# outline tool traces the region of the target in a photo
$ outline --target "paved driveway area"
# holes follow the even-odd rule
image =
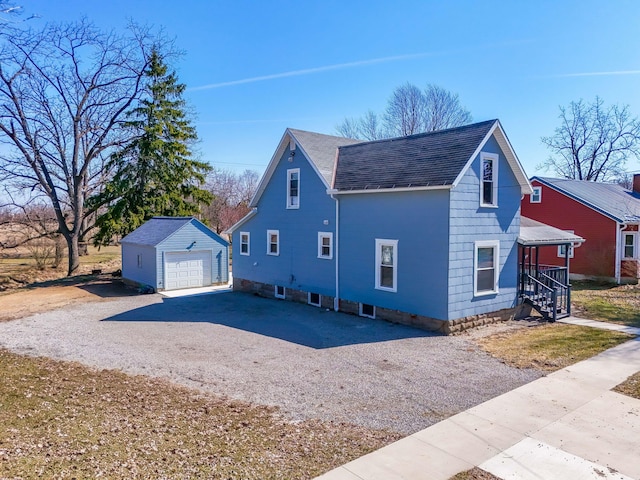
[[[178,383],[249,402],[279,406],[283,414],[294,419],[315,418],[360,424],[369,427],[390,429],[407,434],[420,430],[434,423],[539,377],[537,371],[513,369],[483,353],[469,339],[434,335],[412,328],[324,310],[300,304],[263,298],[241,293],[225,293],[165,299],[159,295],[136,296],[78,305],[0,324],[0,346],[18,352],[80,362],[100,368],[114,368],[130,373],[166,377]]]

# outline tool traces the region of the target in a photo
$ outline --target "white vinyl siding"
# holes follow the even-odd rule
[[[476,241],[474,248],[474,295],[478,296],[498,293],[499,267],[499,241]]]
[[[279,230],[267,230],[267,255],[273,255],[275,256],[279,255]]]
[[[250,233],[248,232],[240,232],[240,255],[250,256]]]
[[[381,290],[393,292],[397,292],[397,265],[398,251],[397,253],[398,240],[376,239],[375,244],[376,251],[375,258],[375,288]]]
[[[286,209],[298,209],[300,206],[300,168],[287,170],[287,202]]]
[[[498,203],[497,199],[498,191],[497,185],[498,183],[498,167],[499,159],[499,155],[481,152],[480,190],[480,205],[484,207],[497,207]]]
[[[325,259],[333,259],[333,232],[318,232],[318,258]]]

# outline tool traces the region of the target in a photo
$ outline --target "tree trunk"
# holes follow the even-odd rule
[[[72,233],[64,238],[67,240],[68,256],[68,269],[67,276],[72,276],[79,268],[79,258],[80,256],[79,251],[78,240],[78,236]]]
[[[54,259],[53,268],[58,268],[62,262],[64,254],[64,238],[61,234],[57,234],[54,239],[55,245],[55,252]]]

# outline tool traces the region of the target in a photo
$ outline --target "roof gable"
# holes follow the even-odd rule
[[[495,135],[524,193],[530,193],[530,186],[526,176],[497,119],[444,130],[396,138],[363,143],[340,147],[332,184],[334,189],[341,193],[368,191],[428,188],[449,188],[457,184],[490,137]]]
[[[536,181],[559,192],[620,223],[640,221],[640,196],[616,184],[581,180],[551,178],[534,176],[530,181]]]
[[[191,224],[208,235],[227,246],[227,242],[212,231],[198,220],[192,217],[165,217],[160,216],[153,217],[121,240],[121,243],[135,244],[139,245],[154,246],[158,245],[186,226]]]
[[[337,150],[339,146],[357,143],[361,143],[361,140],[352,139],[287,128],[261,179],[256,192],[250,204],[251,207],[256,207],[260,199],[271,179],[282,156],[287,148],[292,145],[295,150],[299,148],[325,186],[329,188],[333,173],[333,168]]]

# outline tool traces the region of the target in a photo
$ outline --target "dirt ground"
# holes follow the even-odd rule
[[[83,276],[52,282],[48,282],[21,289],[7,291],[0,295],[0,322],[20,318],[39,313],[53,310],[70,305],[79,303],[107,301],[112,298],[125,296],[136,295],[136,291],[124,285],[119,279],[115,279],[109,275]]]

